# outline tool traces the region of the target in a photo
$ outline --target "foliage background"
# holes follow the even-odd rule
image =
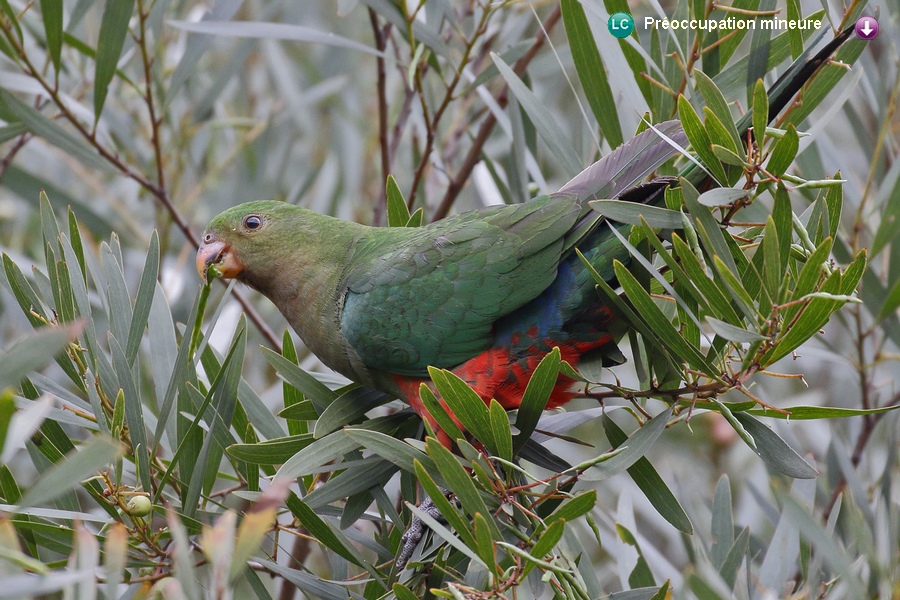
[[[128,26],[120,27],[122,50],[99,32],[116,30],[108,2],[24,2],[3,2],[7,32],[14,13],[31,66],[0,55],[0,155],[0,248],[31,278],[31,264],[44,264],[39,190],[45,190],[65,230],[65,205],[78,216],[87,255],[99,264],[107,250],[97,244],[116,233],[111,249],[133,298],[139,287],[154,229],[158,232],[160,286],[175,322],[191,327],[197,286],[191,240],[218,211],[251,199],[277,198],[364,223],[385,224],[384,179],[392,173],[403,193],[433,219],[465,159],[486,113],[484,97],[468,91],[466,73],[435,127],[427,122],[442,108],[445,89],[432,67],[442,47],[420,30],[390,29],[383,77],[372,54],[314,36],[328,32],[370,48],[378,46],[370,18],[382,34],[396,9],[388,2],[276,2],[219,0],[207,21],[258,21],[256,28],[211,27],[208,36],[187,33],[208,9],[188,2],[121,2]],[[777,597],[788,578],[822,582],[825,593],[846,593],[848,572],[836,584],[810,574],[831,556],[847,562],[868,597],[900,597],[900,490],[897,483],[897,416],[773,423],[776,431],[820,468],[813,490],[770,471],[717,414],[700,414],[686,426],[670,428],[647,455],[693,521],[696,535],[686,538],[659,515],[631,480],[623,475],[596,484],[598,503],[592,514],[603,547],[582,557],[582,571],[593,572],[593,589],[609,593],[643,586],[648,568],[653,589],[668,579],[681,597],[726,597],[709,559],[731,511],[738,531],[748,526],[755,567],[733,593],[758,598],[765,579]],[[864,246],[870,249],[870,266],[861,285],[861,304],[849,304],[794,358],[777,364],[779,372],[804,374],[804,380],[762,378],[754,393],[772,404],[872,408],[900,402],[897,362],[900,339],[900,244],[893,244],[900,205],[896,101],[900,87],[896,44],[900,36],[900,8],[889,1],[869,3],[867,10],[880,10],[881,35],[865,49],[856,67],[801,127],[814,135],[803,139],[792,173],[817,180],[839,171],[846,181],[836,257],[843,265]],[[471,71],[495,96],[502,89],[488,52],[499,52],[511,66],[532,46],[538,22],[547,23],[551,40],[536,51],[525,78],[581,166],[612,148],[613,127],[607,123],[602,138],[576,73],[563,25],[552,21],[553,3],[511,3],[476,40]],[[477,154],[505,173],[506,189],[498,190],[486,162],[475,168],[453,204],[454,211],[554,190],[575,174],[569,162],[524,118],[521,131],[495,129]],[[279,344],[286,324],[269,303],[242,290],[256,317],[272,331],[243,323],[240,304],[214,286],[210,303],[222,311],[208,323],[210,346],[223,355],[247,338],[239,372],[272,413],[282,408],[283,385],[257,346]],[[583,3],[609,77],[613,116],[628,140],[646,109],[659,118],[670,118],[675,105],[657,90],[658,105],[648,106],[619,46],[605,31],[603,18],[617,3]],[[280,564],[306,576],[341,579],[349,567],[318,544],[297,544],[281,535]],[[423,8],[426,24],[450,15],[442,27],[447,55],[458,58],[465,48],[452,26],[471,32],[474,25],[466,3],[433,1]],[[167,379],[149,341],[145,337],[131,370],[144,396],[159,405]],[[32,329],[5,281],[0,288],[0,348],[9,349]],[[32,440],[7,466],[25,491],[49,465]],[[63,518],[67,534],[47,545],[36,558],[53,568],[63,566],[79,530]],[[45,43],[44,18],[60,9],[67,34],[57,63]],[[86,130],[79,133],[26,73],[30,67],[43,76]],[[814,498],[810,521],[798,520],[784,496],[792,485],[797,498]],[[279,586],[265,577],[238,581],[239,593],[277,594]],[[34,390],[73,389],[60,368],[52,365]],[[207,505],[197,518],[207,523],[226,506],[247,511],[240,495]],[[588,423],[572,432],[602,450],[609,446],[599,425]],[[154,581],[150,558],[132,551],[130,576]],[[677,65],[645,36],[641,43],[670,76]],[[824,8],[831,19],[841,19],[841,6],[826,1],[801,3],[803,15]],[[96,502],[75,497],[57,509],[97,513]],[[116,312],[100,277],[90,302]],[[10,574],[37,569],[25,560],[0,558]],[[798,531],[778,524],[784,514],[804,532],[798,558],[791,555]],[[590,527],[581,524],[571,540],[596,547]],[[625,385],[638,385],[631,363],[615,370]],[[636,17],[656,12],[655,3],[638,2],[630,7]],[[320,372],[321,365],[300,348],[299,365]],[[96,82],[105,67],[110,83],[104,103]],[[826,526],[827,513],[841,495],[840,518]],[[26,596],[31,587],[0,589],[0,597]],[[740,86],[726,94],[746,107],[749,96]],[[88,146],[84,132],[110,153],[102,159]],[[420,158],[433,133],[435,153],[430,163]],[[66,436],[83,441],[85,432],[67,423]],[[300,25],[287,41],[277,23]],[[388,169],[382,135],[395,146]],[[313,577],[303,580],[305,593],[317,595]],[[28,121],[29,106],[50,121]],[[227,488],[230,473],[216,480],[215,489]],[[799,595],[815,598],[820,591],[799,587]],[[663,2],[667,14],[689,8]],[[108,60],[95,69],[94,50]],[[751,9],[776,2],[744,2]],[[596,406],[586,400],[572,408]],[[14,505],[7,486],[3,498]]]

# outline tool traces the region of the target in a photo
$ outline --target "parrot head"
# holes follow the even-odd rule
[[[284,253],[285,241],[296,235],[296,231],[291,231],[291,212],[297,208],[284,202],[270,201],[257,201],[243,204],[224,211],[212,220],[204,233],[196,258],[196,267],[203,281],[207,282],[207,276],[238,279],[254,287],[254,273],[271,273],[279,258]]]

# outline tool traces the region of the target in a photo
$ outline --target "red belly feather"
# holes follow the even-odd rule
[[[456,375],[471,386],[486,403],[495,398],[507,411],[518,408],[533,373],[546,353],[531,345],[524,353],[512,357],[508,348],[494,347],[450,370]],[[462,425],[440,397],[429,379],[423,378],[413,378],[395,375],[395,379],[405,399],[422,418],[427,420],[438,435],[441,442],[448,447],[452,442],[425,408],[419,396],[419,390],[422,383],[427,384],[436,394],[440,403],[461,429]],[[548,348],[559,346],[561,357],[576,369],[582,354],[610,343],[613,337],[605,333],[588,343],[571,342],[559,344],[548,341],[541,344]],[[572,388],[575,380],[560,374],[545,408],[552,409],[564,405],[575,397],[578,392]]]

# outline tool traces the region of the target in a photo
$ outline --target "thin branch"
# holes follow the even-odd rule
[[[146,23],[148,16],[143,7],[143,0],[138,0],[139,34],[137,44],[140,50],[144,72],[145,86],[144,100],[147,106],[151,129],[151,143],[154,149],[157,177],[157,183],[160,189],[166,189],[162,153],[162,146],[159,128],[161,121],[156,115],[155,105],[152,84],[152,59],[148,51]]]
[[[485,32],[490,18],[493,13],[489,8],[485,7],[482,12],[480,20],[471,37],[466,40],[461,59],[451,81],[447,84],[443,99],[431,118],[428,118],[424,95],[421,85],[420,73],[417,73],[417,86],[423,105],[423,114],[426,124],[426,145],[414,175],[413,180],[407,200],[408,208],[412,210],[421,181],[427,168],[430,163],[437,131],[440,121],[446,110],[454,99],[455,93],[474,48],[477,42]]]
[[[382,28],[379,24],[377,14],[371,7],[368,11],[376,48],[380,53],[376,60],[377,70],[377,95],[379,127],[379,143],[381,166],[381,178],[382,184],[386,181],[391,172],[391,163],[390,148],[388,142],[388,112],[386,90],[386,72],[384,54],[386,47],[387,35],[391,26],[389,22]],[[374,208],[375,215],[374,224],[378,225],[382,222],[385,210],[386,192],[385,186],[381,185],[381,191],[377,202]]]
[[[18,137],[9,151],[0,163],[0,182],[2,182],[4,176],[11,165],[12,161],[18,153],[27,143],[33,136],[29,132],[25,132]]]
[[[471,174],[473,169],[481,159],[481,151],[496,124],[496,117],[490,112],[485,118],[460,169],[449,184],[444,196],[433,217],[434,221],[446,216]],[[531,47],[513,66],[513,70],[518,76],[522,75],[546,40],[546,36],[551,32],[561,17],[560,8],[558,4],[546,19],[536,35]],[[504,86],[502,90],[494,100],[500,108],[504,108],[508,102],[508,86]]]

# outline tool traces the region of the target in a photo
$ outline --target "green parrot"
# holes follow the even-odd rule
[[[210,222],[197,255],[197,268],[203,278],[212,264],[220,277],[236,278],[271,299],[311,351],[328,366],[352,380],[404,399],[438,431],[437,424],[419,399],[420,384],[428,382],[428,366],[449,369],[475,389],[487,403],[493,398],[508,410],[516,408],[539,361],[555,346],[574,368],[582,358],[596,352],[615,353],[615,337],[609,332],[613,314],[597,300],[593,279],[574,250],[577,246],[596,271],[611,281],[613,260],[628,261],[629,254],[599,215],[581,204],[586,197],[619,197],[676,152],[659,134],[682,146],[687,142],[678,122],[672,120],[647,131],[593,165],[557,193],[520,204],[496,206],[455,215],[421,227],[370,227],[326,216],[287,203],[267,201],[251,202],[226,210]],[[666,178],[636,187],[622,198],[652,202],[673,179]],[[575,395],[570,378],[560,376],[547,407],[561,406]]]
[[[613,260],[628,264],[631,255],[611,229],[627,227],[610,221],[585,205],[590,198],[613,198],[657,205],[674,177],[641,182],[688,142],[677,120],[657,124],[591,165],[558,192],[520,204],[497,206],[461,213],[418,228],[375,228],[341,220],[282,202],[260,201],[238,205],[216,216],[208,225],[197,253],[197,268],[204,281],[209,273],[241,281],[271,299],[305,343],[325,364],[352,380],[405,400],[436,432],[444,445],[453,444],[418,397],[421,384],[429,384],[428,366],[448,369],[470,385],[486,403],[495,398],[506,409],[517,408],[537,364],[555,346],[570,366],[598,355],[616,356],[615,315],[597,299],[594,280],[581,257],[607,281],[614,282]],[[852,34],[852,27],[842,32],[813,57],[807,49],[769,90],[769,122],[785,107],[794,95]],[[576,395],[572,380],[560,374],[546,408],[561,406]],[[695,164],[681,174],[698,188],[707,186],[710,177]],[[408,531],[398,565],[408,558],[422,528]],[[741,137],[747,136],[753,119],[748,111],[736,125]]]

